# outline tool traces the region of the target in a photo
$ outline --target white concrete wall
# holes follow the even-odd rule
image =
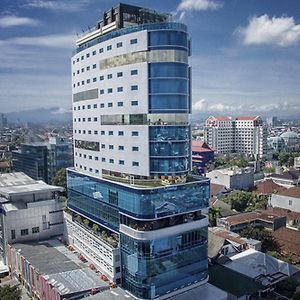
[[[28,203],[27,209],[22,209],[9,211],[3,216],[4,222],[5,234],[5,238],[7,243],[16,242],[22,242],[26,241],[46,239],[52,236],[61,235],[63,234],[63,203],[57,200],[53,199],[39,202]],[[28,229],[28,235],[21,236],[21,229]],[[32,228],[39,227],[39,233],[32,233]],[[16,238],[12,240],[11,235],[11,230],[15,230],[15,234]],[[43,220],[45,221],[43,225]]]
[[[65,213],[65,227],[64,236],[68,243],[74,246],[74,248],[82,254],[92,262],[100,272],[108,277],[110,281],[116,282],[121,276],[121,272],[120,271],[121,267],[120,250],[119,248],[114,248],[98,237],[75,222],[73,222],[71,216]]]
[[[294,198],[292,197],[275,194],[272,194],[271,198],[270,203],[272,207],[277,207],[287,209],[295,212],[299,212],[300,214],[300,198]]]
[[[96,45],[80,52],[72,58],[72,90],[73,94],[92,89],[98,88],[99,92],[98,98],[90,100],[79,101],[73,103],[73,120],[78,120],[73,125],[74,140],[96,141],[100,143],[100,151],[92,151],[75,148],[74,165],[76,169],[88,174],[101,177],[101,170],[106,169],[117,172],[149,176],[149,150],[148,125],[143,125],[135,126],[101,125],[100,122],[101,115],[148,113],[148,66],[147,62],[126,65],[100,70],[99,63],[105,59],[129,53],[148,50],[148,46],[147,31],[140,31],[115,38]],[[132,137],[131,131],[139,131],[139,137]],[[131,85],[138,85],[138,91],[131,90]],[[130,44],[130,40],[135,38],[139,41],[135,44]],[[131,75],[131,70],[137,70],[138,75]],[[131,101],[138,101],[138,106],[132,106]],[[124,46],[117,48],[117,42],[122,42]],[[123,77],[117,77],[117,72],[123,72]],[[124,131],[124,136],[119,136],[117,131]],[[124,145],[124,150],[118,150],[118,145]],[[139,166],[132,166],[133,161],[139,162]],[[132,151],[132,147],[139,147],[139,151]],[[123,92],[118,92],[117,87],[123,87]],[[113,89],[113,93],[106,93],[109,88]],[[112,50],[107,50],[107,45],[112,45]],[[124,165],[119,164],[119,160],[124,160]],[[123,102],[123,106],[118,106],[118,102]],[[99,48],[103,48],[103,52],[99,53]],[[101,144],[105,144],[105,149],[101,148]],[[109,149],[109,145],[113,145],[114,149]],[[100,80],[100,76],[104,76],[104,80]],[[108,103],[112,103],[112,107],[108,107]],[[113,131],[113,135],[109,135],[109,131]],[[99,93],[103,88],[104,94]],[[92,69],[94,64],[96,64],[96,68]],[[96,82],[93,82],[93,78],[96,78]],[[112,158],[114,162],[108,162]],[[89,78],[90,83],[86,84]],[[97,52],[93,56],[93,51]],[[86,57],[89,52],[90,57]],[[89,71],[85,68],[90,67]],[[108,79],[109,74],[112,78]],[[82,122],[83,117],[86,121]],[[102,130],[105,134],[101,135]],[[97,104],[97,108],[93,107]],[[92,119],[88,122],[88,118]],[[97,118],[96,122],[93,118]],[[105,162],[101,161],[105,158]]]

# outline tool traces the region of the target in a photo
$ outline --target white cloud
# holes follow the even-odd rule
[[[58,108],[58,109],[52,112],[52,114],[58,115],[60,114],[71,113],[72,111],[72,110],[67,108],[61,107]]]
[[[70,49],[74,46],[74,42],[76,38],[74,34],[62,34],[58,35],[48,35],[44,36],[24,37],[17,37],[4,40],[0,40],[0,45],[3,44],[3,45],[7,44],[14,45],[20,45],[37,46],[41,46],[55,48],[70,48]]]
[[[56,11],[61,11],[70,12],[79,11],[81,10],[91,2],[94,0],[42,0],[28,0],[26,5],[24,7],[33,8],[46,9]]]
[[[246,104],[228,103],[230,104],[220,102],[214,103],[209,102],[205,99],[201,99],[193,103],[193,113],[206,112],[211,112],[223,114],[231,114],[250,113],[255,114],[275,112],[294,112],[300,110],[300,104],[293,103],[286,101],[276,103],[272,103],[259,105],[252,103]]]
[[[222,7],[224,5],[221,2],[213,0],[181,0],[180,4],[178,6],[177,11],[190,11],[194,10],[198,11],[203,10],[216,10]]]
[[[296,24],[293,17],[274,17],[270,18],[267,14],[257,17],[256,16],[251,18],[247,27],[243,28],[238,28],[237,32],[241,35],[243,39],[243,43],[247,45],[256,44],[256,45],[263,44],[271,44],[285,47],[296,44],[300,41],[300,24]]]
[[[15,15],[10,15],[12,16],[4,16],[0,18],[0,27],[4,28],[8,27],[21,26],[36,26],[40,24],[41,23],[37,20],[31,18],[14,16]]]

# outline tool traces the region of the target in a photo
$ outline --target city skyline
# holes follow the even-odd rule
[[[251,113],[258,114],[271,113],[283,115],[296,114],[300,111],[299,101],[300,89],[298,82],[300,71],[299,57],[300,23],[299,4],[294,1],[252,1],[248,3],[233,1],[183,0],[162,2],[156,1],[129,1],[134,5],[146,6],[152,9],[172,13],[175,20],[187,23],[192,36],[193,58],[191,62],[193,69],[193,113],[205,112],[209,113],[230,114]],[[67,1],[47,1],[31,0],[10,2],[5,0],[0,15],[0,38],[1,64],[0,81],[2,112],[6,112],[44,107],[60,107],[59,112],[70,111],[71,88],[69,64],[76,34],[94,25],[88,20],[100,20],[103,10],[118,3],[117,1],[102,1],[86,0],[73,2]]]

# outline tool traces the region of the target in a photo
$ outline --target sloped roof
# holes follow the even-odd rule
[[[284,227],[281,228],[273,232],[272,234],[276,241],[279,243],[281,250],[287,253],[292,253],[294,259],[300,260],[300,231],[295,230]]]
[[[279,195],[292,197],[296,198],[300,198],[300,187],[291,187],[291,188],[278,192]]]
[[[231,257],[230,258],[232,261],[226,264],[226,267],[246,275],[251,278],[255,278],[261,275],[273,275],[279,272],[284,274],[288,276],[292,276],[293,274],[298,273],[300,269],[290,264],[265,254],[259,251],[253,249],[249,249],[242,252]]]
[[[299,178],[300,174],[300,172],[296,170],[291,170],[287,171],[282,173],[284,174],[272,174],[268,177],[275,178],[289,180],[297,180]]]
[[[226,190],[228,189],[223,185],[211,183],[210,186],[210,192],[211,196],[215,196],[219,193],[225,189]]]
[[[267,209],[269,210],[252,211],[254,212],[241,213],[239,214],[226,217],[226,220],[229,225],[234,225],[248,222],[258,220],[262,220],[266,222],[273,223],[275,218],[280,217],[281,217],[280,213],[275,211],[272,209]]]
[[[217,235],[212,232],[209,229],[208,234],[208,257],[210,258],[214,258],[218,255],[222,248],[224,244],[225,240],[225,238]]]
[[[272,193],[286,190],[287,188],[284,187],[275,183],[272,179],[267,179],[267,180],[260,182],[256,185],[256,192],[262,194],[270,194]]]
[[[215,119],[219,121],[230,121],[232,118],[228,116],[214,116]]]
[[[236,117],[236,120],[243,120],[248,121],[255,120],[259,118],[259,116],[240,116]]]
[[[213,150],[208,146],[206,142],[199,140],[192,140],[192,151],[202,152],[206,152],[208,151],[212,152]]]

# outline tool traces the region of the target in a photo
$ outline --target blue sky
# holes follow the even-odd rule
[[[192,37],[193,53],[191,60],[193,71],[193,94],[194,112],[229,114],[251,113],[272,114],[281,116],[300,113],[300,0],[152,0],[150,1],[130,1],[129,3],[161,11],[172,12],[175,20],[185,22],[188,26]],[[60,107],[61,112],[71,109],[71,72],[70,59],[77,33],[96,23],[101,17],[103,12],[119,2],[109,0],[1,0],[0,21],[0,112],[6,112],[45,107]]]

